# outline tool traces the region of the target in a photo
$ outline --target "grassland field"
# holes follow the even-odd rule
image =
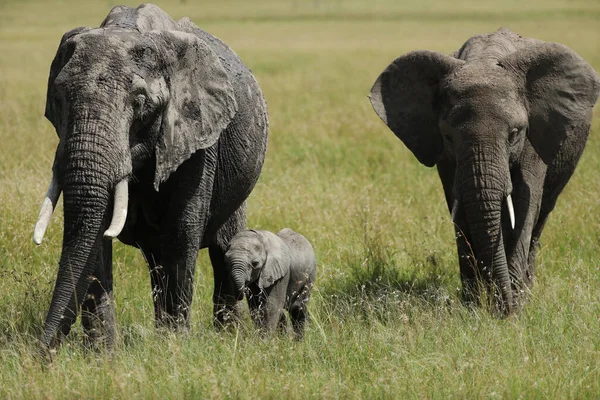
[[[62,239],[62,212],[59,206],[42,246],[36,248],[31,239],[34,222],[49,179],[58,136],[43,116],[48,70],[63,32],[78,26],[98,26],[116,1],[34,0],[0,0],[0,399],[37,398],[62,399],[85,398],[285,398],[294,399],[317,398],[599,398],[600,387],[600,107],[596,107],[589,142],[574,176],[561,197],[543,233],[535,287],[523,312],[499,321],[483,309],[467,310],[459,300],[460,281],[452,227],[436,171],[422,166],[374,114],[366,96],[377,75],[397,56],[410,50],[427,49],[451,53],[473,34],[489,32],[505,26],[523,35],[568,45],[600,71],[600,2],[596,0],[469,1],[417,0],[358,0],[156,1],[173,19],[189,16],[197,25],[227,42],[254,72],[268,102],[271,125],[268,153],[261,177],[249,200],[248,226],[275,231],[287,226],[303,233],[314,245],[320,265],[311,305],[312,320],[303,343],[282,336],[263,341],[248,325],[231,332],[217,333],[212,330],[212,268],[204,250],[197,261],[191,332],[183,335],[154,330],[148,270],[139,251],[116,243],[114,261],[118,338],[113,356],[85,352],[79,323],[51,365],[40,363],[35,350],[55,280]]]

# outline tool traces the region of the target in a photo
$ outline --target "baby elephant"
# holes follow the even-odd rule
[[[278,328],[284,332],[288,324],[283,309],[289,312],[296,339],[303,338],[305,322],[308,316],[307,307],[311,287],[316,277],[316,258],[310,242],[302,235],[286,227],[276,235],[272,232],[261,230],[248,230],[240,232],[230,241],[225,257],[225,263],[232,277],[239,300],[246,294],[251,316],[256,326],[266,332],[271,332]]]

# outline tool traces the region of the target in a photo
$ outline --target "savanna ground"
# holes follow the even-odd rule
[[[52,292],[61,245],[63,216],[59,206],[42,246],[36,248],[31,240],[34,222],[49,179],[57,138],[50,123],[43,118],[47,73],[62,33],[76,26],[97,26],[117,1],[1,1],[0,15],[0,398],[448,398],[591,398],[600,395],[600,218],[600,113],[597,106],[590,139],[579,166],[550,219],[543,236],[536,283],[529,303],[521,313],[504,320],[493,319],[485,309],[469,311],[459,301],[460,284],[452,227],[435,169],[424,168],[378,119],[366,98],[379,72],[398,55],[418,48],[451,53],[472,35],[505,26],[524,35],[567,44],[600,70],[600,3],[594,0],[472,1],[425,0],[401,2],[389,0],[355,1],[230,0],[206,2],[156,1],[173,18],[188,16],[199,26],[225,40],[253,70],[265,94],[269,108],[271,129],[268,152],[261,178],[249,201],[249,226],[276,231],[287,226],[304,233],[315,246],[320,268],[311,306],[313,319],[303,343],[284,338],[262,340],[250,329],[218,334],[212,330],[212,269],[204,250],[198,260],[191,333],[179,335],[155,331],[147,268],[138,250],[115,244],[115,293],[119,337],[113,357],[85,352],[79,323],[51,365],[43,365],[34,352]]]

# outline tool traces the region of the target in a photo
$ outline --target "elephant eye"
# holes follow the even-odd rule
[[[134,113],[135,112],[140,117],[143,113],[144,106],[146,101],[146,97],[142,94],[138,94],[135,98],[133,102]]]
[[[254,269],[258,268],[259,266],[259,260],[255,259],[256,260],[252,260],[251,264]]]
[[[510,145],[514,145],[518,141],[520,137],[519,134],[521,131],[521,129],[515,128],[513,128],[509,134],[508,139]]]
[[[453,138],[449,135],[443,135],[445,140],[449,143],[452,144],[453,144]]]

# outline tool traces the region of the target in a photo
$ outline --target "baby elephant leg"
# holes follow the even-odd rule
[[[257,287],[250,287],[250,293],[247,294],[247,302],[249,307],[250,315],[256,329],[261,329],[265,324],[265,310],[266,298],[265,294],[260,291]]]
[[[304,286],[301,291],[297,298],[290,304],[289,311],[295,336],[295,339],[300,340],[302,339],[304,335],[305,325],[309,317],[308,312],[309,293],[310,289],[309,286]]]
[[[287,279],[283,278],[271,287],[266,290],[265,319],[265,326],[262,328],[268,333],[275,332],[281,324],[282,317],[284,310],[287,286]],[[283,316],[284,320],[285,316]]]
[[[286,334],[287,333],[288,325],[287,319],[285,313],[283,312],[282,311],[278,325],[278,332],[282,334]]]

